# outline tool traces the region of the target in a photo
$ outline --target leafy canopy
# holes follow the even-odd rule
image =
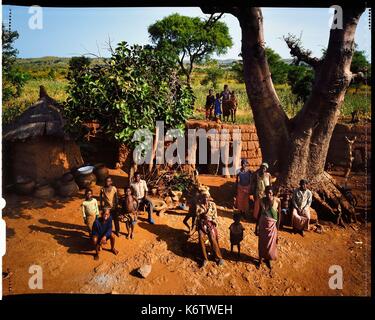
[[[191,116],[195,99],[190,87],[181,83],[176,71],[176,61],[149,47],[143,47],[138,45],[130,46],[125,42],[121,42],[113,52],[111,57],[102,64],[93,66],[83,65],[78,71],[70,73],[67,99],[65,109],[66,116],[69,120],[69,130],[77,133],[75,128],[82,128],[82,123],[90,121],[98,121],[106,135],[111,139],[131,145],[134,132],[141,128],[153,131],[155,127],[155,121],[160,120],[164,121],[166,126],[172,128],[183,128],[186,120]]]
[[[3,102],[6,102],[21,95],[23,86],[27,80],[27,74],[23,73],[19,71],[15,64],[18,52],[18,50],[14,48],[14,42],[18,39],[19,35],[17,31],[13,31],[7,30],[2,23],[2,89],[2,96]]]
[[[176,13],[168,16],[160,20],[149,26],[148,31],[152,42],[157,49],[173,55],[178,59],[180,66],[189,83],[194,63],[198,63],[205,59],[209,58],[214,53],[220,55],[226,53],[228,48],[233,45],[232,39],[229,34],[229,30],[227,26],[224,22],[218,21],[211,23],[198,17],[193,17],[183,16]],[[184,59],[189,59],[189,66],[184,67]]]

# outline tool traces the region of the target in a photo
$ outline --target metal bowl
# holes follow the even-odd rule
[[[85,175],[90,174],[93,172],[94,168],[94,166],[90,166],[92,165],[88,166],[84,166],[77,169],[78,173],[81,174]]]

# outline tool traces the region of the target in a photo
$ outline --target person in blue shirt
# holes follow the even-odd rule
[[[112,218],[110,214],[110,208],[107,207],[103,209],[101,217],[96,219],[93,225],[92,232],[92,241],[95,246],[95,254],[94,259],[97,260],[99,259],[99,251],[101,250],[101,246],[107,244],[107,241],[110,240],[111,248],[111,252],[117,255],[119,251],[115,249],[115,238],[112,232]]]
[[[222,111],[221,104],[220,94],[216,94],[216,97],[214,105],[215,105],[214,111],[215,117],[216,118],[220,120],[221,120]]]

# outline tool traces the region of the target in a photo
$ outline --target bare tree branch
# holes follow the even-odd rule
[[[318,67],[320,64],[321,60],[315,57],[311,57],[312,52],[311,51],[304,48],[301,44],[301,40],[295,36],[291,34],[288,34],[288,36],[284,36],[283,38],[290,50],[290,54],[294,57],[294,61],[297,66],[301,61],[302,61],[313,67],[314,69]]]

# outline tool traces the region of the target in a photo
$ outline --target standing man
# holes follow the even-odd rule
[[[212,89],[209,89],[209,93],[206,98],[205,110],[205,114],[206,120],[210,120],[212,118],[213,108],[214,110],[215,97]]]
[[[224,122],[226,118],[227,120],[225,121],[229,121],[230,111],[230,102],[231,94],[229,90],[229,88],[227,84],[224,85],[224,89],[221,93],[220,96],[222,100],[222,104],[223,120]]]
[[[145,208],[148,213],[148,221],[151,225],[155,223],[152,217],[153,211],[153,206],[150,200],[147,198],[148,188],[145,180],[141,179],[141,176],[139,172],[136,172],[134,176],[134,180],[130,185],[136,198],[138,202],[139,206],[138,208]]]
[[[300,182],[300,187],[294,190],[292,200],[293,207],[292,216],[292,225],[294,230],[304,236],[304,230],[309,230],[310,214],[310,208],[312,201],[312,193],[307,187],[307,181],[303,178]]]
[[[119,205],[117,188],[111,184],[113,184],[111,177],[106,177],[104,185],[100,192],[100,206],[102,210],[105,207],[110,209],[110,211],[115,227],[115,233],[118,238],[120,229],[118,213],[118,203]]]

